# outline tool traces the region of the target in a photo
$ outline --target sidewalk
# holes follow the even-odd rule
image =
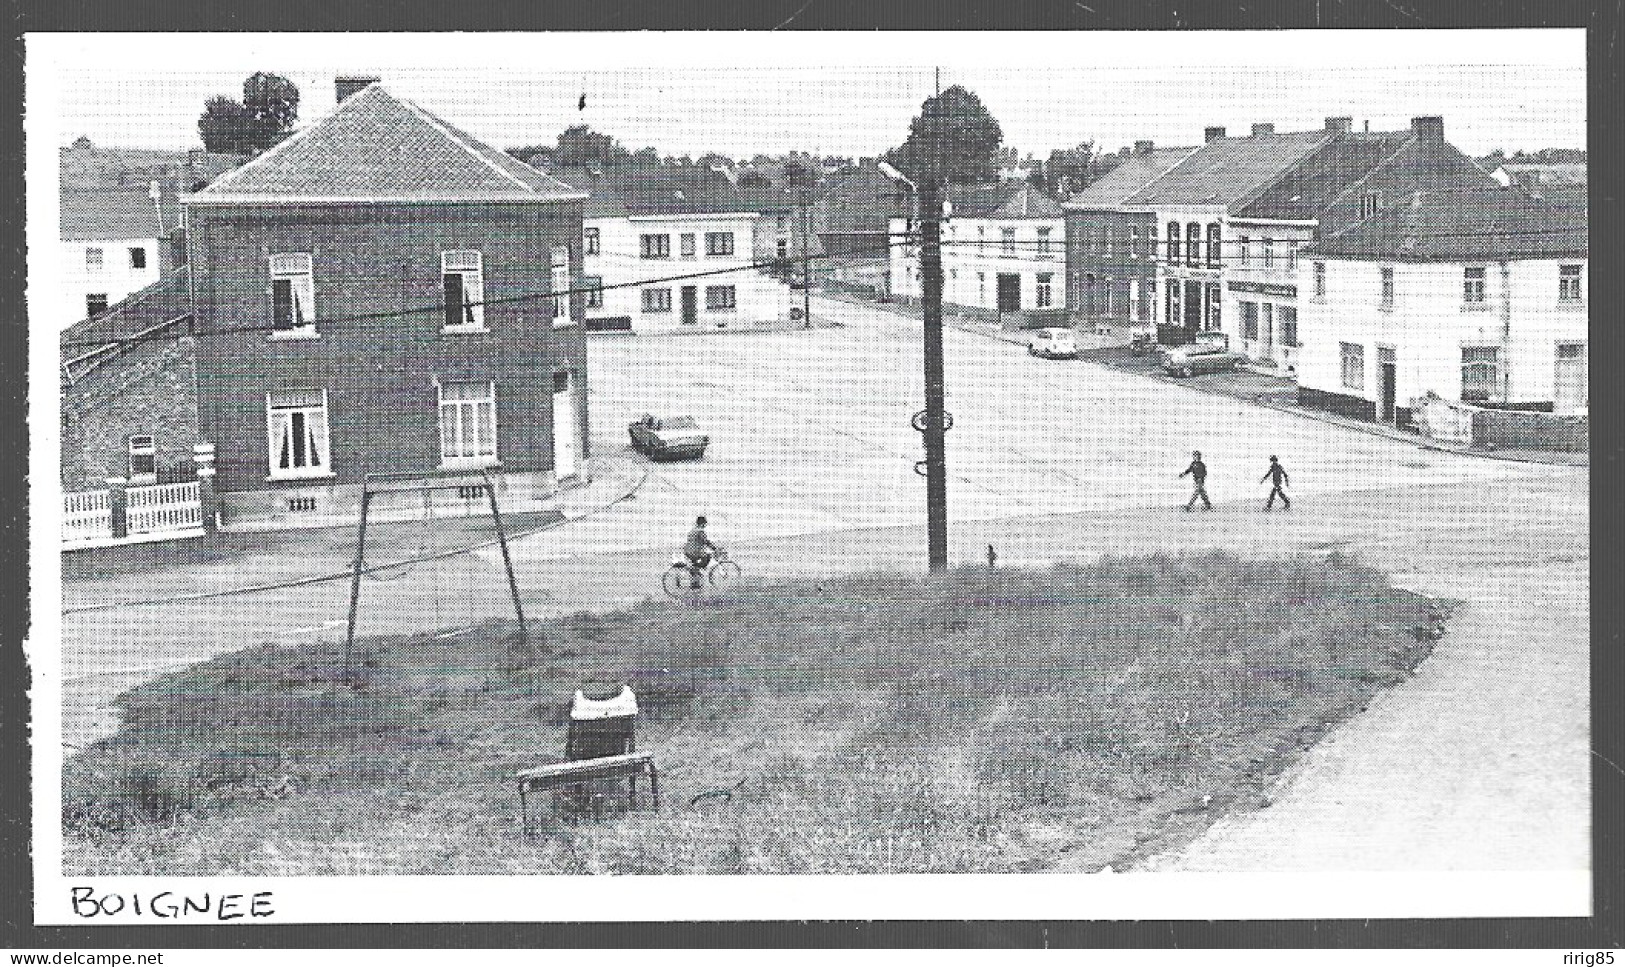
[[[194,599],[341,579],[349,574],[355,551],[356,527],[352,524],[322,528],[256,532],[224,532],[182,540],[77,551],[62,556],[63,613],[175,598]],[[497,543],[493,522],[489,515],[369,524],[367,539],[368,571],[386,570],[396,565],[451,556]],[[589,462],[590,480],[561,490],[539,511],[503,515],[503,529],[509,541],[596,513],[625,499],[642,484],[646,471],[634,465],[596,459]]]
[[[1244,368],[1222,373],[1210,373],[1179,379],[1162,374],[1155,356],[1135,356],[1125,345],[1081,349],[1078,359],[1207,393],[1243,401],[1367,434],[1402,441],[1426,449],[1498,460],[1568,466],[1589,466],[1589,453],[1520,449],[1491,450],[1434,439],[1387,425],[1357,420],[1297,404],[1296,382],[1286,377],[1270,375]],[[945,310],[944,326],[1016,345],[1026,345],[1026,337],[1019,331],[1005,330],[997,324],[956,316]],[[846,294],[825,294],[821,297],[854,305],[881,309],[913,320],[919,316],[909,307],[867,300]]]

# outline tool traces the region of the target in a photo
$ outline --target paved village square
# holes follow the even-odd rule
[[[915,124],[887,157],[649,158],[583,126],[529,150],[485,143],[388,76],[339,75],[328,88],[293,91],[298,120],[262,145],[217,139],[204,116],[205,149],[142,152],[88,143],[61,147],[62,253],[72,269],[61,304],[62,734],[64,761],[115,761],[135,691],[243,654],[319,656],[343,647],[352,613],[358,639],[457,648],[523,612],[552,648],[604,614],[678,624],[767,592],[813,614],[863,603],[825,591],[873,574],[929,581],[923,433],[930,314],[941,299],[948,572],[958,582],[1003,572],[1043,581],[1071,566],[1228,568],[1271,559],[1371,568],[1394,590],[1448,611],[1421,657],[1288,738],[1270,734],[1268,760],[1244,785],[1165,810],[1123,846],[1082,851],[1033,819],[1016,836],[1055,872],[1095,872],[1109,855],[1145,871],[1577,870],[1590,866],[1587,258],[1584,160],[1473,155],[1451,144],[1452,119],[1420,108],[1408,118],[1194,128],[1177,144],[1082,145],[1035,157],[982,144],[979,175],[944,173],[945,220],[916,208],[933,146],[977,141],[977,126]],[[694,729],[648,699],[636,749],[653,754],[673,805],[548,832],[588,852],[668,815],[718,809]],[[184,869],[189,859],[82,819],[64,820],[76,870]],[[697,517],[743,571],[736,586],[669,599],[661,581]],[[708,438],[698,459],[672,459],[628,430],[686,416]],[[1234,620],[1262,637],[1296,635],[1317,601],[1292,597]],[[1031,681],[1016,630],[983,648],[992,681]],[[322,782],[283,764],[269,805],[283,824]],[[985,116],[975,92],[952,84],[909,113]],[[1229,603],[1183,601],[1172,635],[1223,624]],[[531,833],[446,807],[443,817],[518,843]],[[1291,509],[1265,507],[1272,456],[1289,471]],[[1192,452],[1201,452],[1212,509],[1189,510]],[[256,74],[244,96],[287,100],[288,79]],[[966,728],[995,731],[1022,705],[1013,695]],[[866,732],[829,728],[808,743],[855,749]],[[733,712],[770,719],[767,683]],[[1335,641],[1325,669],[1293,670],[1299,683],[1339,674]],[[551,761],[565,729],[531,723]],[[1089,608],[1075,601],[1078,650],[1090,649]],[[369,516],[364,576],[355,569],[362,508]],[[332,694],[364,687],[320,678]]]

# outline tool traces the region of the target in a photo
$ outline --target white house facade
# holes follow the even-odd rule
[[[1058,202],[1024,182],[1015,186],[960,192],[952,196],[952,216],[942,224],[941,245],[945,304],[994,313],[1008,313],[1067,308],[1065,218]],[[918,244],[911,242],[891,246],[893,294],[918,300],[921,290]],[[893,218],[890,226],[891,238],[901,240],[912,226],[908,219]]]
[[[1584,210],[1542,204],[1511,188],[1469,197],[1440,193],[1404,210],[1385,213],[1304,251],[1299,262],[1301,348],[1297,372],[1302,402],[1377,422],[1406,423],[1418,400],[1430,395],[1492,408],[1578,413],[1588,412],[1588,264]]]
[[[80,320],[99,315],[128,296],[159,280],[160,272],[160,240],[156,237],[65,239],[59,243],[63,285],[52,312],[59,328],[65,328]]]
[[[628,328],[637,332],[723,327],[787,319],[791,305],[789,285],[752,266],[759,213],[741,213],[638,215],[588,218],[585,222],[583,287],[586,291],[587,317],[590,328]],[[714,273],[692,278],[675,277]]]

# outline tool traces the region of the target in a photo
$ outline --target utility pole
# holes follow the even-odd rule
[[[928,565],[933,573],[947,569],[947,517],[943,337],[941,300],[943,287],[940,244],[940,224],[942,209],[940,180],[933,175],[924,179],[918,187],[921,237],[922,309],[924,337],[924,375],[926,402],[922,433],[926,456],[925,463],[927,495]]]
[[[810,297],[810,210],[811,194],[810,187],[804,187],[801,196],[801,250],[803,293],[803,322],[805,328],[811,328]]]

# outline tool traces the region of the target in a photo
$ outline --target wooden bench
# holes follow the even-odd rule
[[[627,754],[561,762],[520,771],[516,775],[520,796],[523,830],[529,834],[528,797],[530,793],[584,784],[596,780],[628,780],[627,808],[636,808],[638,777],[647,775],[653,809],[659,810],[658,773],[651,753],[631,753]]]

